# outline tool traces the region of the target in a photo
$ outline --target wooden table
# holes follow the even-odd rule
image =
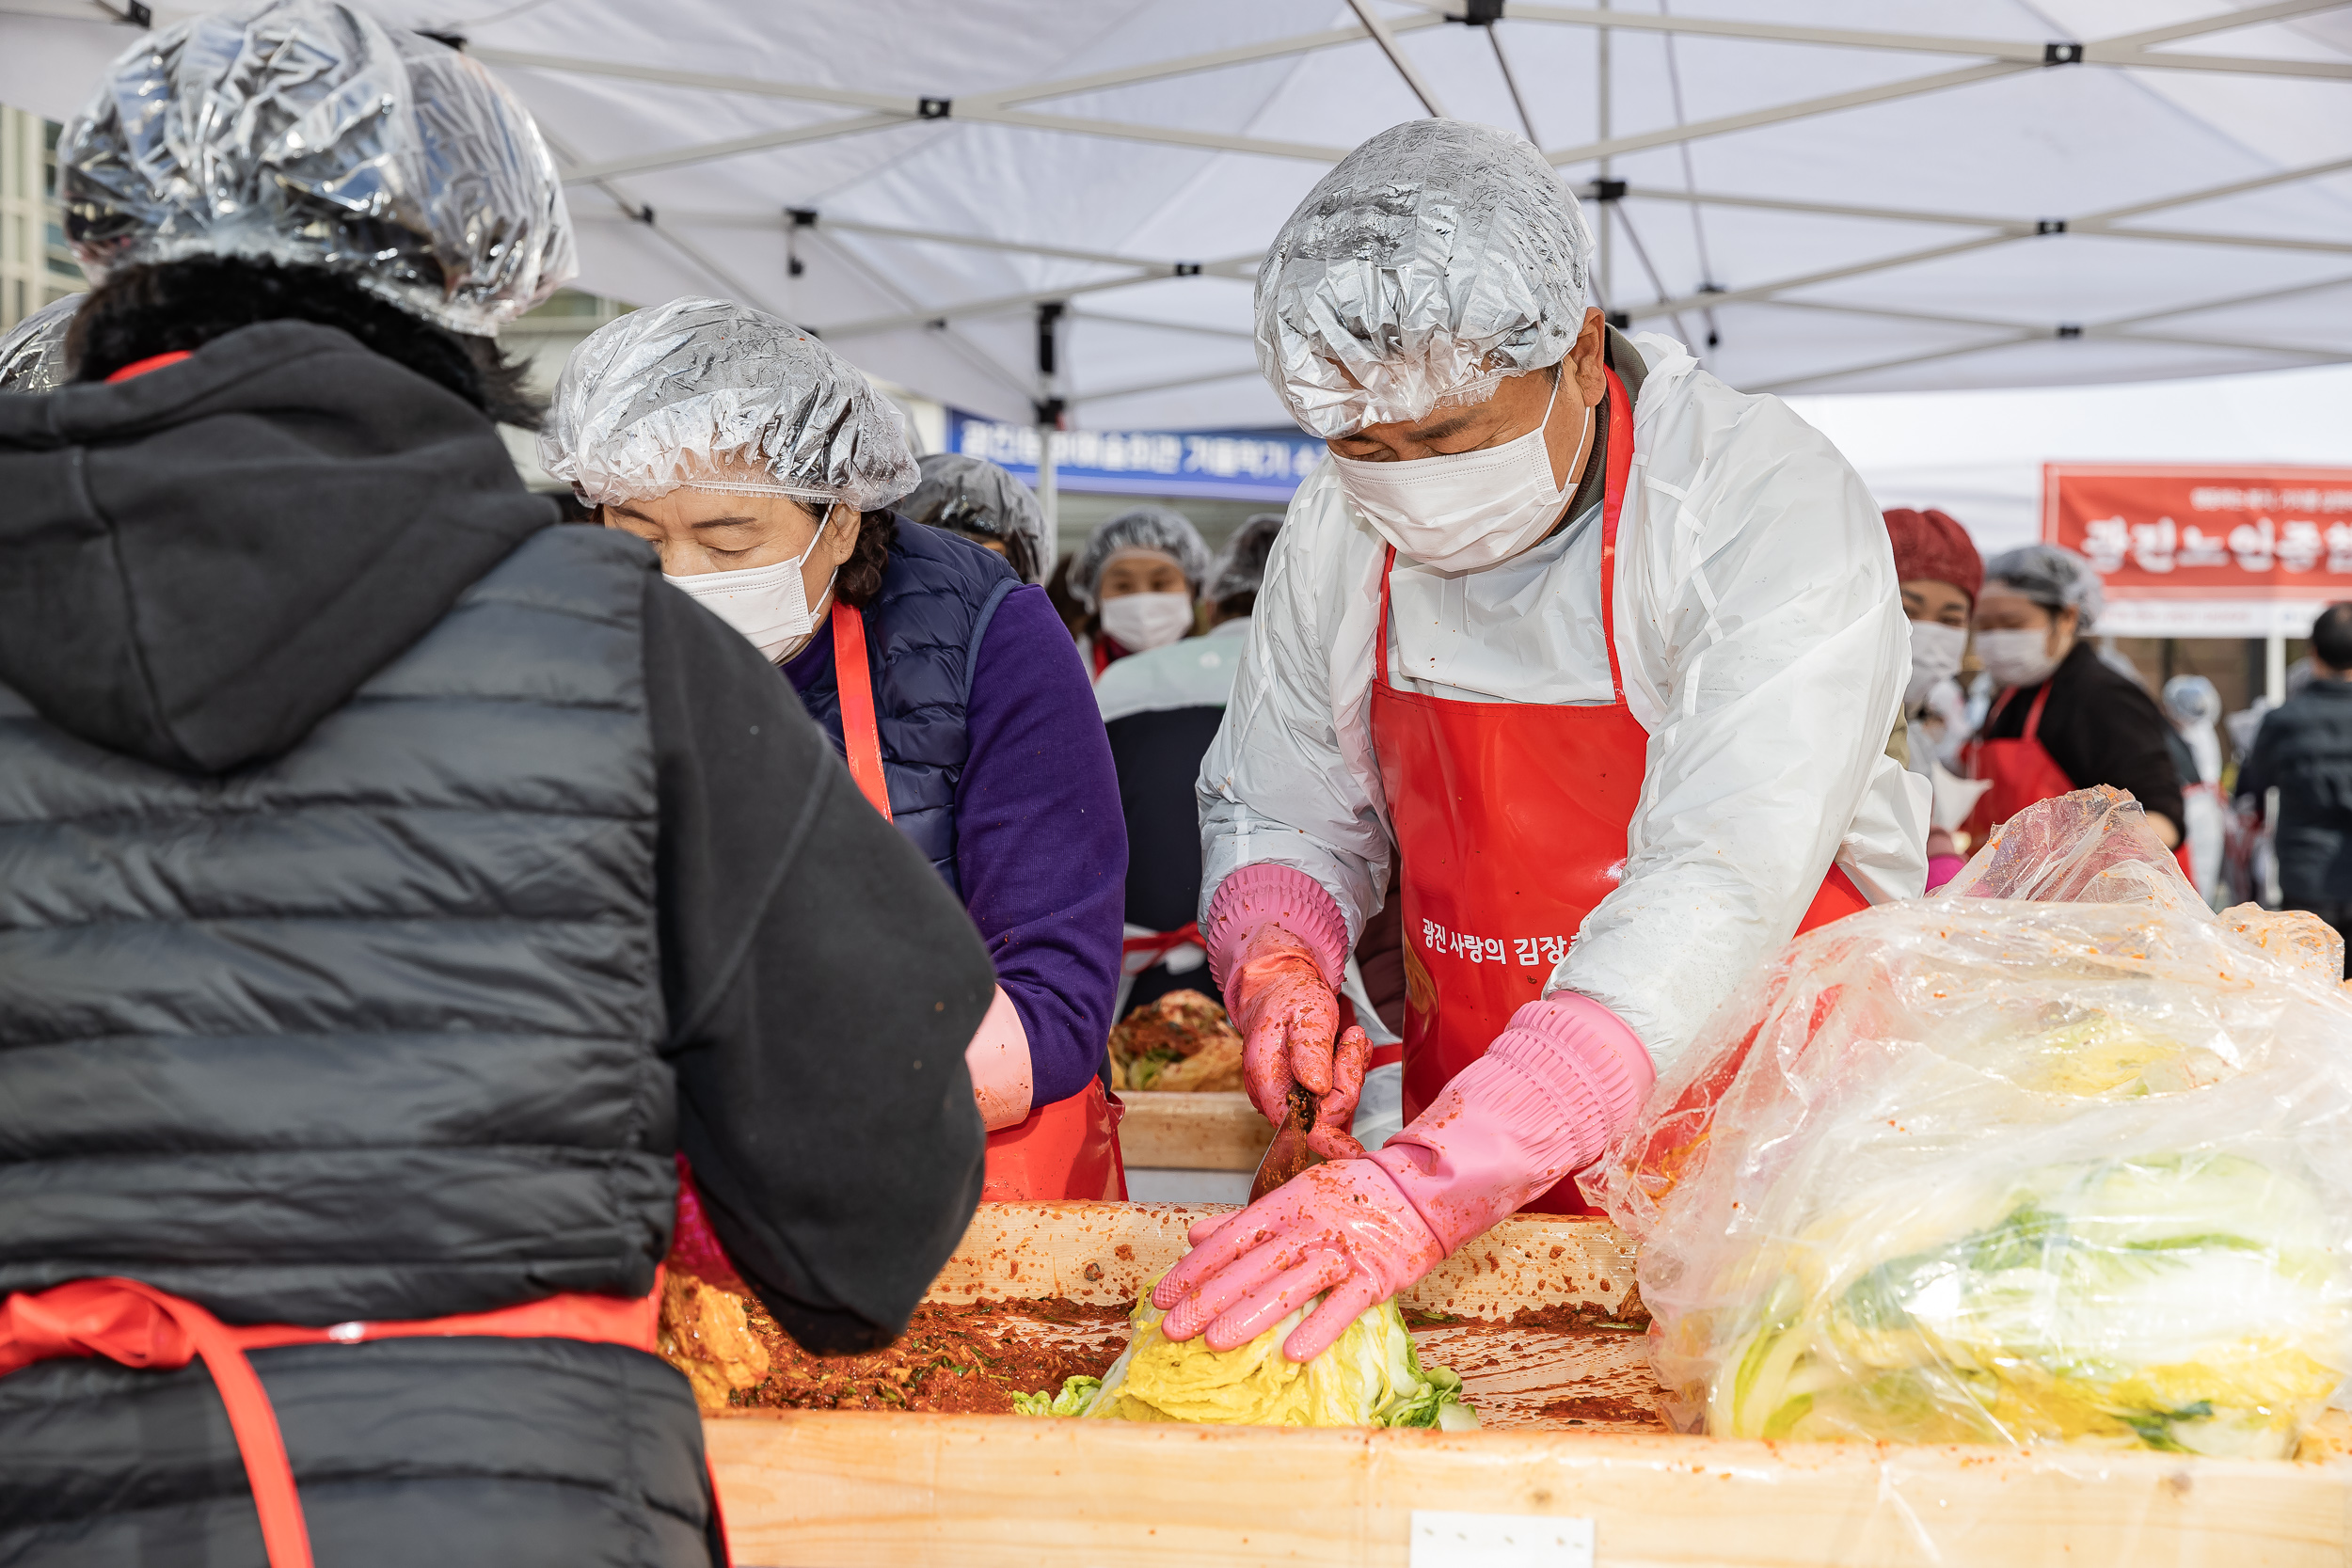
[[[1255,1171],[1275,1130],[1241,1092],[1179,1093],[1181,1092],[1121,1091],[1125,1113],[1119,1129],[1124,1164],[1132,1168]]]
[[[1645,1410],[1656,1396],[1636,1336],[1604,1343],[1508,1331],[1512,1354],[1475,1354],[1502,1332],[1435,1328],[1415,1336],[1441,1362],[1454,1356],[1486,1429],[1474,1433],[1264,1430],[878,1413],[750,1412],[709,1419],[707,1433],[739,1562],[748,1568],[1165,1568],[1279,1562],[1321,1568],[1406,1568],[1415,1509],[1591,1517],[1605,1568],[1904,1568],[1935,1562],[2010,1568],[2291,1568],[2352,1562],[2352,1460],[2338,1421],[2307,1446],[2307,1462],[2219,1461],[2153,1453],[1727,1441],[1670,1434]],[[930,1294],[941,1302],[1048,1296],[1126,1303],[1178,1256],[1194,1212],[1169,1205],[986,1204]],[[1492,1320],[1527,1307],[1591,1301],[1615,1310],[1632,1282],[1632,1247],[1600,1221],[1508,1219],[1407,1293],[1407,1306]],[[1562,1394],[1627,1396],[1628,1417],[1565,1426]]]

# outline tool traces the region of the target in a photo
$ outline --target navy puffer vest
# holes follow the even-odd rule
[[[970,750],[965,713],[981,641],[999,605],[1020,584],[1001,556],[948,532],[899,519],[879,595],[863,610],[877,723],[893,820],[959,894],[954,798]],[[838,749],[844,746],[836,671],[828,663],[818,680],[799,695]]]
[[[641,606],[653,559],[640,543],[601,529],[547,527],[465,591],[443,619],[280,758],[212,778],[169,772],[69,736],[0,687],[0,1295],[118,1272],[197,1299],[229,1321],[322,1323],[486,1310],[567,1290],[642,1294],[651,1288],[672,1218],[675,1077],[657,1051],[665,1032],[655,913],[657,787],[643,673]]]

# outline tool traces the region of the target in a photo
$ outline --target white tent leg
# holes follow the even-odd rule
[[[1038,428],[1040,453],[1037,470],[1037,494],[1043,520],[1046,545],[1054,559],[1040,562],[1040,570],[1050,575],[1054,562],[1060,553],[1058,528],[1057,467],[1053,438],[1054,431],[1052,424],[1041,423]]]
[[[2286,697],[2286,679],[2285,635],[2274,628],[2265,638],[2265,694],[2274,707],[2283,703]]]

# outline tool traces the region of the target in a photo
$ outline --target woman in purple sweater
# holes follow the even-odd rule
[[[896,409],[853,368],[788,323],[728,302],[687,297],[621,318],[582,341],[564,368],[541,442],[541,462],[612,526],[653,544],[667,579],[725,619],[775,662],[846,758],[850,777],[959,893],[996,963],[998,995],[965,1060],[990,1140],[984,1198],[1124,1197],[1124,1182],[1103,1069],[1120,964],[1127,848],[1113,762],[1087,678],[1067,632],[1041,589],[1022,584],[1000,556],[952,533],[905,523],[888,510],[918,479]]]

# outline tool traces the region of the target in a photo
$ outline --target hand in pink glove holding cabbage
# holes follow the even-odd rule
[[[1195,1249],[1154,1288],[1153,1303],[1168,1313],[1162,1329],[1174,1340],[1204,1334],[1211,1349],[1232,1349],[1265,1332],[1322,1291],[1325,1299],[1284,1341],[1284,1355],[1301,1363],[1324,1352],[1362,1311],[1417,1281],[1447,1255],[1599,1154],[1632,1121],[1656,1074],[1631,1030],[1599,1002],[1567,993],[1522,1006],[1482,1058],[1457,1076],[1424,1113],[1376,1152],[1312,1168],[1234,1215],[1200,1223],[1189,1236]]]

